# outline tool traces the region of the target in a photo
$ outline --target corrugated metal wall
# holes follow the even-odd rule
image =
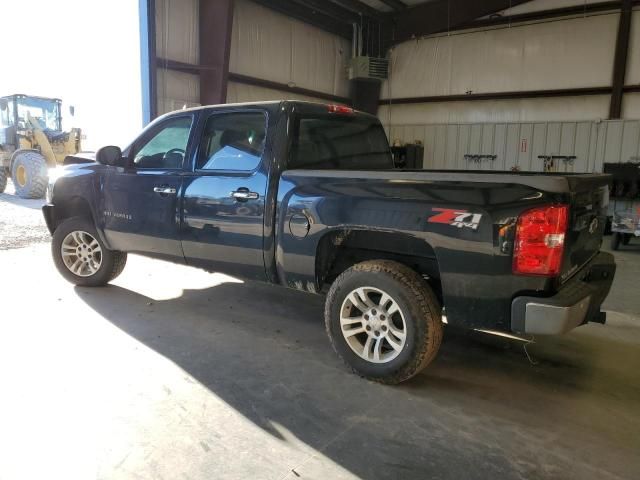
[[[345,69],[350,55],[350,41],[278,13],[248,0],[236,0],[234,7],[233,31],[230,58],[230,71],[236,73],[347,98],[349,86]],[[156,0],[156,49],[158,57],[196,65],[199,59],[198,32],[198,0]],[[157,74],[158,114],[199,104],[199,76],[159,68]],[[315,98],[265,88],[230,82],[228,86],[227,102],[240,102],[279,99],[292,99],[322,101]]]
[[[156,0],[156,55],[161,58],[193,64],[197,64],[199,56],[198,34],[198,0]],[[157,106],[159,115],[173,110],[199,105],[199,76],[191,74],[158,68],[156,80],[157,84]]]
[[[556,171],[567,172],[601,172],[604,162],[640,161],[640,121],[621,121],[573,122],[497,123],[409,125],[395,125],[386,129],[391,142],[398,141],[405,143],[422,142],[425,148],[423,169],[456,169],[509,170],[517,166],[523,171],[543,171],[544,162],[538,156],[576,156],[571,162],[555,159]],[[469,155],[496,155],[495,160],[484,159],[478,162],[464,157]]]
[[[500,26],[478,31],[455,32],[402,43],[391,52],[391,78],[382,86],[382,98],[391,99],[520,91],[547,90],[609,86],[611,82],[619,13],[611,12],[529,23]],[[378,112],[383,123],[410,124],[490,122],[585,121],[608,118],[610,96],[605,95],[555,98],[542,98],[515,100],[474,101],[411,104],[383,105]],[[636,7],[632,21],[627,84],[640,84],[640,13]],[[530,10],[537,10],[577,4],[576,0],[559,2],[538,0],[514,8],[514,13]],[[635,100],[625,101],[624,118],[640,119],[639,103]]]
[[[391,55],[391,81],[384,84],[382,91],[385,97],[391,88],[391,98],[397,98],[475,93],[502,92],[602,86],[610,84],[619,14],[611,14],[518,26],[494,28],[476,32],[463,32],[426,38],[422,40],[405,42],[394,48]]]
[[[347,98],[349,87],[346,72],[346,67],[350,54],[350,41],[271,10],[248,0],[235,0],[234,15],[230,62],[230,71],[236,73]],[[229,90],[227,100],[231,102],[277,99],[314,99],[285,92],[238,84],[232,85]]]

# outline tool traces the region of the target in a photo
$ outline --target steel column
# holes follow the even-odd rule
[[[147,124],[157,116],[157,85],[156,74],[157,70],[156,43],[155,0],[139,0],[140,45],[141,59],[141,80],[142,114],[143,126]]]
[[[199,0],[199,49],[200,55],[199,64],[205,67],[200,72],[200,103],[204,105],[225,103],[226,99],[233,18],[233,0]]]
[[[632,0],[622,0],[622,5],[616,43],[613,72],[612,89],[609,118],[612,119],[617,119],[621,118],[624,87],[627,65],[631,24],[631,20],[633,3]]]

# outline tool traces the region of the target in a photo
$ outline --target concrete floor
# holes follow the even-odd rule
[[[98,289],[74,288],[59,277],[51,262],[47,243],[13,244],[10,232],[2,228],[0,250],[0,379],[0,479],[300,479],[489,479],[637,479],[640,468],[640,241],[617,255],[620,270],[606,307],[611,311],[608,326],[588,325],[562,337],[540,339],[528,349],[537,364],[531,365],[520,346],[484,337],[447,333],[440,355],[424,373],[402,386],[387,387],[367,382],[347,372],[330,348],[322,324],[322,299],[298,292],[257,284],[134,256],[114,286]],[[0,195],[0,223],[7,214],[7,195]],[[37,209],[22,208],[20,217],[36,219]]]

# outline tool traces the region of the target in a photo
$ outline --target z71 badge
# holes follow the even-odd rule
[[[445,224],[461,228],[469,228],[475,231],[478,228],[483,214],[471,213],[465,210],[455,209],[433,208],[432,212],[440,212],[428,218],[428,223],[434,223]]]

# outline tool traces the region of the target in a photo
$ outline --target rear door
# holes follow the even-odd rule
[[[187,263],[194,266],[248,278],[262,280],[266,279],[263,250],[263,227],[269,165],[266,143],[267,113],[260,110],[239,110],[230,112],[211,113],[208,118],[203,119],[204,126],[195,159],[192,173],[185,177],[183,205],[182,246]]]
[[[127,154],[130,163],[128,168],[109,168],[104,177],[101,212],[104,232],[111,247],[117,250],[141,253],[162,258],[183,259],[183,255],[179,235],[179,196],[181,191],[184,162],[187,152],[193,119],[191,113],[170,118],[156,125],[146,132],[136,141]]]

